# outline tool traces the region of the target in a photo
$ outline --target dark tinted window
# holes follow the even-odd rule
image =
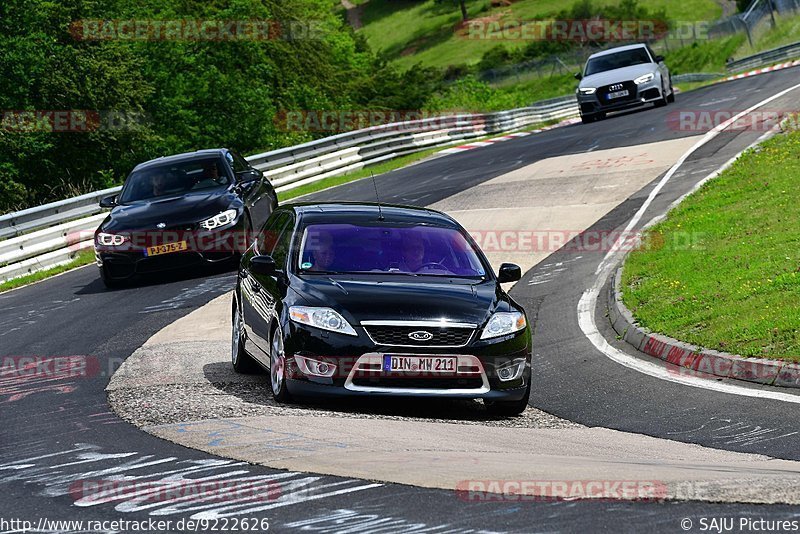
[[[294,234],[294,228],[293,219],[290,214],[288,218],[287,224],[283,227],[277,241],[276,245],[271,254],[279,268],[285,268],[288,255],[290,253],[292,238]]]
[[[403,225],[312,224],[304,229],[300,257],[300,271],[310,273],[358,273],[471,277],[482,277],[486,274],[477,252],[462,233],[454,228],[420,225]]]
[[[291,219],[290,213],[285,211],[279,211],[273,213],[262,228],[257,238],[256,247],[256,252],[261,255],[271,255],[283,230],[287,226]]]
[[[141,201],[157,198],[184,194],[194,191],[211,189],[228,186],[230,179],[219,158],[207,158],[153,166],[132,173],[127,179],[120,196],[120,202],[125,203]]]

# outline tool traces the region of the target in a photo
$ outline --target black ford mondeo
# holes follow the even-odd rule
[[[268,180],[235,151],[228,149],[210,149],[155,159],[139,164],[127,178],[119,194],[102,199],[100,206],[113,209],[94,234],[96,258],[103,282],[111,288],[136,275],[189,267],[239,258],[251,241],[252,229],[261,227],[277,204],[275,192]]]
[[[458,398],[481,398],[491,412],[508,415],[519,414],[526,408],[530,392],[531,331],[523,308],[505,293],[499,284],[520,280],[520,267],[503,263],[497,277],[469,234],[453,218],[432,210],[397,206],[339,203],[335,204],[293,204],[276,209],[241,260],[232,313],[232,364],[237,372],[255,372],[262,368],[269,370],[272,391],[276,400],[283,403],[297,396],[346,395],[436,396]]]

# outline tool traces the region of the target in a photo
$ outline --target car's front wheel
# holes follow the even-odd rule
[[[233,368],[235,372],[245,374],[259,373],[260,369],[258,365],[247,352],[245,346],[245,338],[244,319],[241,311],[234,300],[232,316],[232,335],[231,358]]]
[[[531,383],[529,378],[525,394],[520,400],[514,401],[485,401],[486,407],[488,412],[493,415],[504,416],[516,416],[522,414],[528,406],[531,389]]]
[[[286,358],[282,331],[279,325],[274,328],[272,338],[270,345],[270,379],[273,395],[276,401],[280,403],[285,403],[290,401],[291,397],[288,391],[286,383]]]
[[[121,281],[117,279],[112,278],[108,272],[105,266],[99,267],[100,275],[102,281],[104,285],[107,289],[115,289],[119,288],[123,285]]]

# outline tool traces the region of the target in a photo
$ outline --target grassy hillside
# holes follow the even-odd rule
[[[484,53],[498,44],[497,40],[478,40],[459,37],[454,30],[460,22],[460,13],[454,2],[447,0],[437,2],[433,0],[372,0],[367,2],[360,2],[363,27],[359,30],[373,49],[398,66],[404,68],[420,63],[426,66],[441,67],[460,64],[476,64]],[[470,18],[497,21],[544,19],[555,16],[558,12],[575,4],[579,0],[517,0],[507,5],[493,6],[491,0],[467,0]],[[640,0],[639,4],[653,12],[664,7],[672,20],[713,20],[721,15],[721,7],[713,0]],[[528,45],[527,41],[503,41],[510,50]],[[608,5],[618,4],[620,0],[600,0],[597,4]]]

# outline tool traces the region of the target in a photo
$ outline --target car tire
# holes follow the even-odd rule
[[[668,103],[674,103],[675,101],[675,94],[674,89],[671,85],[670,88],[670,93],[667,98]]]
[[[273,330],[270,342],[270,384],[274,399],[279,403],[287,403],[291,401],[291,396],[288,391],[286,381],[286,362],[282,330],[280,326],[276,325]]]
[[[105,266],[99,268],[100,274],[101,279],[104,285],[108,289],[119,289],[122,285],[122,281],[115,279],[111,278],[107,272]]]
[[[232,336],[231,359],[233,369],[236,373],[245,374],[254,374],[260,372],[260,367],[251,356],[247,353],[245,345],[246,340],[244,326],[244,318],[236,303],[236,299],[234,299],[232,314]]]
[[[581,114],[580,117],[583,124],[588,124],[596,121],[595,115],[585,115]]]
[[[526,391],[522,399],[515,401],[487,401],[485,402],[488,413],[499,416],[508,416],[508,417],[521,415],[525,411],[528,406],[531,390],[531,382],[529,377]]]

